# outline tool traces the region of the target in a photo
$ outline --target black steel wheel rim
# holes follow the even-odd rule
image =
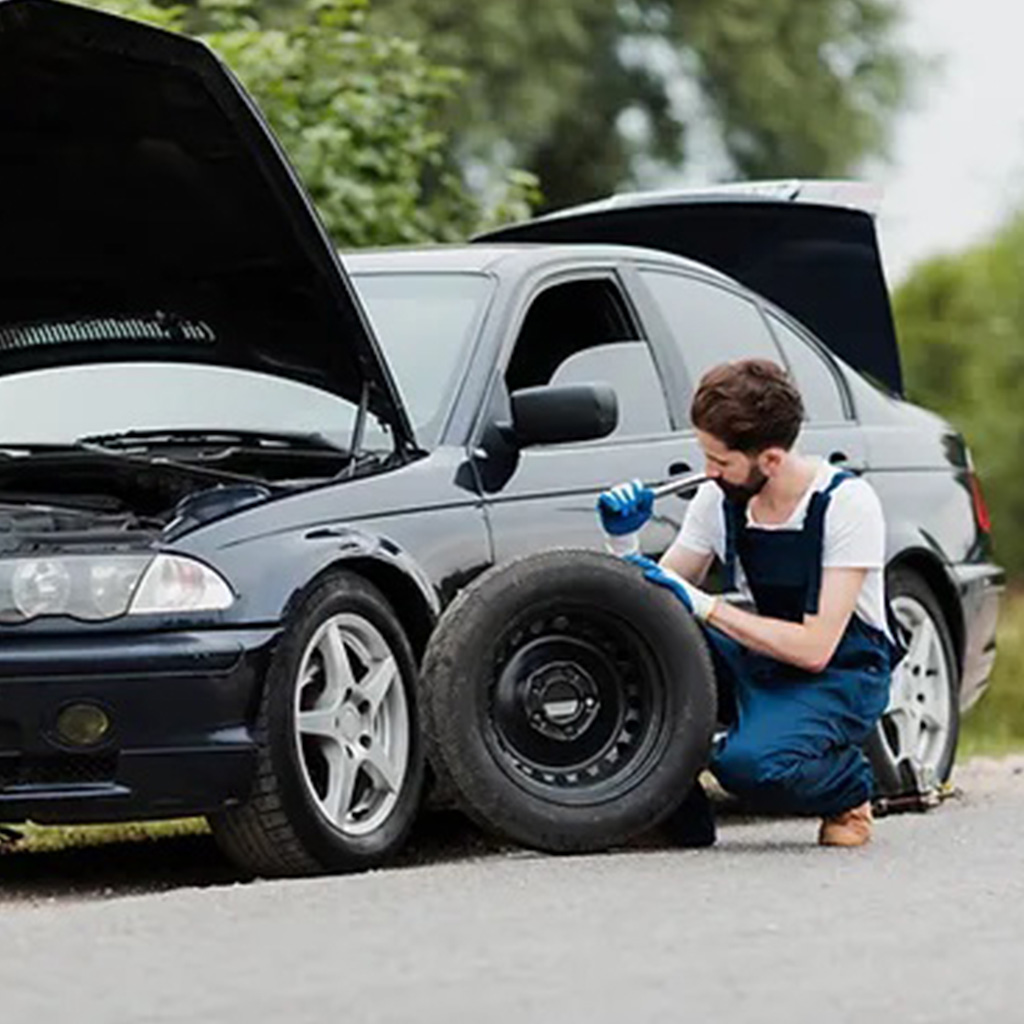
[[[568,608],[561,602],[557,608],[537,609],[517,617],[498,639],[485,709],[484,735],[497,764],[521,789],[552,802],[576,805],[605,802],[636,786],[649,772],[666,739],[667,693],[663,674],[653,652],[632,626],[612,614],[590,608]]]

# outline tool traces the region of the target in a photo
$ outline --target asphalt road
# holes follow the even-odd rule
[[[156,844],[139,853],[143,866],[116,852],[92,860],[73,855],[29,870],[18,857],[0,857],[0,1022],[211,1022],[359,1022],[589,1022],[899,1022],[906,1024],[1024,1021],[1024,774],[1021,763],[1010,762],[962,774],[963,796],[928,814],[884,818],[873,846],[856,852],[816,848],[813,822],[727,819],[713,851],[677,851],[648,846],[596,857],[554,858],[494,847],[451,819],[422,835],[405,865],[359,877],[238,884],[202,836]],[[179,888],[137,896],[128,893],[172,884]]]

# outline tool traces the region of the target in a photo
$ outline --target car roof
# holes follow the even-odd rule
[[[488,244],[475,243],[467,245],[445,245],[348,250],[341,253],[343,262],[350,273],[441,271],[451,273],[501,273],[515,265],[537,265],[568,260],[573,262],[643,260],[695,271],[703,275],[724,281],[733,281],[728,276],[704,264],[657,250],[631,246],[600,244],[561,244],[525,243]]]

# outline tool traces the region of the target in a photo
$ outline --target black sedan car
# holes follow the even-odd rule
[[[964,441],[941,419],[901,400],[898,354],[870,216],[851,187],[810,185],[621,200],[521,226],[462,247],[353,254],[340,261],[264,123],[225,68],[199,43],[50,0],[0,0],[0,821],[76,822],[207,815],[222,846],[247,869],[274,874],[342,870],[377,865],[401,845],[420,804],[425,764],[486,824],[545,849],[590,849],[623,839],[669,814],[698,769],[715,722],[714,685],[698,629],[671,597],[601,551],[594,497],[619,479],[665,480],[699,472],[702,458],[686,414],[694,383],[708,365],[739,356],[766,355],[789,367],[807,400],[801,448],[867,475],[888,512],[891,594],[911,643],[873,752],[881,786],[890,793],[947,778],[955,753],[958,712],[978,696],[991,670],[1001,570],[991,562],[986,514]],[[685,512],[685,497],[663,501],[643,540],[652,557],[666,549]]]

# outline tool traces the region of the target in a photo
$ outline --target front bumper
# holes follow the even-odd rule
[[[279,632],[273,629],[214,629],[201,631],[71,637],[14,636],[12,632],[0,638],[0,822],[32,820],[43,823],[107,822],[210,813],[243,800],[250,790],[255,764],[255,748],[251,732],[266,671]],[[75,702],[96,705],[106,712],[113,726],[102,744],[77,749],[60,740],[55,723],[61,710]]]
[[[961,564],[953,567],[953,578],[959,594],[964,623],[964,638],[960,701],[961,710],[965,711],[973,705],[985,690],[993,669],[996,653],[996,637],[1000,599],[1005,587],[1005,571],[993,564]]]

